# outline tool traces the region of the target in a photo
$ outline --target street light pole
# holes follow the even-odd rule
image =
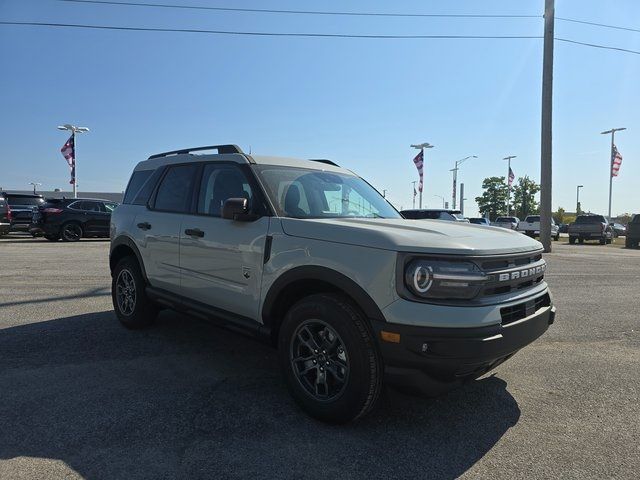
[[[65,124],[57,127],[60,130],[66,130],[72,132],[73,140],[74,165],[73,190],[73,194],[74,198],[77,198],[77,148],[77,141],[75,135],[77,133],[82,133],[89,132],[89,128],[85,127],[80,127],[73,125],[69,124]]]
[[[621,128],[614,128],[607,131],[601,132],[601,134],[611,134],[610,164],[609,169],[609,175],[610,179],[609,184],[609,192],[608,215],[608,219],[610,223],[611,221],[612,194],[613,165],[614,157],[614,140],[615,132],[618,131],[626,130],[626,126]]]
[[[35,196],[36,192],[36,187],[42,185],[42,183],[34,182],[29,182],[29,184],[33,186],[33,193]]]
[[[442,207],[444,210],[445,206],[445,197],[440,195],[433,195],[442,199]]]
[[[475,155],[471,155],[464,158],[455,162],[455,167],[449,171],[453,171],[453,178],[452,201],[452,208],[454,209],[456,208],[457,186],[457,173],[459,169],[459,165],[465,161],[470,158],[479,158]]]
[[[413,148],[420,149],[423,153],[423,163],[425,162],[424,153],[424,149],[426,148],[427,149],[435,147],[427,142],[423,143],[419,144],[415,144],[409,145]],[[422,189],[419,189],[419,208],[422,209]],[[423,181],[422,184],[423,186]]]
[[[511,165],[511,160],[516,157],[515,155],[511,155],[504,158],[502,159],[508,161],[507,181],[508,187],[507,209],[507,216],[510,216],[510,201],[511,183],[509,180],[510,172],[511,174],[511,170],[510,163]]]
[[[580,202],[579,200],[580,188],[583,188],[583,185],[577,185],[577,189],[576,206],[576,215],[579,215],[580,213]]]

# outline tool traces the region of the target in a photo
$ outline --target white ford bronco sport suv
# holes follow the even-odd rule
[[[542,335],[554,320],[555,312],[544,276],[545,266],[540,243],[516,232],[463,223],[405,220],[368,182],[327,160],[302,160],[248,155],[232,144],[167,152],[152,156],[136,165],[122,203],[112,215],[110,260],[113,304],[118,318],[128,329],[151,325],[160,308],[169,308],[210,319],[270,341],[277,347],[283,372],[292,396],[307,413],[321,420],[338,423],[357,419],[373,409],[384,381],[434,395],[484,374]],[[205,150],[217,150],[217,154],[195,154]]]

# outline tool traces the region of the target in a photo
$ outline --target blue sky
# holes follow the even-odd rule
[[[505,155],[517,155],[512,167],[518,177],[527,174],[539,181],[542,40],[380,40],[246,37],[0,26],[0,136],[0,187],[26,190],[29,181],[40,181],[46,189],[68,187],[68,169],[59,151],[67,136],[55,128],[63,122],[89,126],[92,132],[78,138],[78,170],[80,191],[122,191],[135,164],[152,153],[184,147],[233,142],[254,153],[310,158],[330,158],[364,176],[400,207],[411,207],[411,181],[416,180],[411,143],[428,141],[437,147],[427,152],[424,201],[427,206],[440,207],[439,195],[450,197],[452,162],[468,155],[478,155],[461,167],[459,181],[465,183],[468,216],[478,213],[473,198],[480,194],[483,177],[506,174]],[[628,127],[615,141],[624,158],[620,176],[614,180],[613,213],[640,212],[640,55],[555,43],[553,207],[574,210],[576,184],[584,185],[581,195],[583,208],[607,213],[609,139],[598,133],[613,127]],[[66,3],[53,0],[0,0],[0,20],[280,32],[423,34],[543,35],[543,19],[362,18],[195,11]],[[263,8],[434,13],[541,14],[544,1],[378,1],[322,2],[283,0],[243,1],[166,0],[166,3]],[[556,16],[638,28],[640,1],[556,0]],[[555,36],[640,50],[640,34],[557,21]]]

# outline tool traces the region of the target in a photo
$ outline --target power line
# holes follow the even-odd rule
[[[636,32],[640,32],[640,29],[612,25],[599,23],[580,20],[568,18],[557,17],[554,19],[563,21],[594,26],[627,31]]]
[[[607,46],[603,45],[584,42],[577,41],[569,39],[555,37],[554,40],[573,44],[591,47],[600,49],[604,49],[624,52],[633,54],[640,55],[640,51],[633,50],[617,47]]]
[[[39,22],[24,22],[0,21],[0,25],[28,26],[45,27],[70,28],[127,31],[207,34],[214,35],[285,37],[330,38],[375,39],[496,39],[500,40],[523,39],[542,39],[542,36],[507,35],[412,35],[348,34],[303,33],[287,32],[269,32],[235,31],[195,29],[157,28],[149,27],[128,27],[104,25],[74,24]],[[554,39],[561,42],[601,49],[611,50],[640,55],[640,51],[573,40],[555,37]]]
[[[337,38],[382,39],[541,39],[541,36],[499,35],[414,35],[348,34],[273,32],[236,31],[193,29],[158,28],[148,27],[128,27],[101,25],[56,23],[42,22],[22,22],[0,21],[0,25],[35,26],[108,30],[156,32],[191,33],[203,34],[248,36],[289,37]]]
[[[245,8],[227,7],[219,7],[188,5],[182,5],[158,3],[122,2],[103,0],[57,0],[62,2],[130,6],[160,8],[204,10],[259,13],[289,14],[308,15],[347,16],[401,17],[409,18],[414,17],[432,17],[455,18],[542,18],[542,15],[496,14],[438,14],[404,13],[364,12],[328,11],[283,10],[271,9]]]

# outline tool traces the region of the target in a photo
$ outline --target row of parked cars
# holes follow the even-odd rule
[[[108,237],[111,214],[119,204],[110,201],[99,199],[79,198],[45,199],[42,195],[32,194],[21,194],[0,192],[0,235],[5,235],[13,231],[29,233],[33,236],[44,236],[47,240],[54,241],[62,240],[70,242],[79,240],[84,237]]]
[[[568,234],[570,244],[580,243],[591,240],[599,241],[600,244],[610,244],[615,237],[626,236],[626,246],[632,248],[638,245],[640,238],[640,215],[636,215],[627,226],[614,222],[608,222],[604,215],[586,214],[579,215],[574,223],[558,225],[552,218],[551,229],[551,237],[558,242],[561,233]],[[480,225],[500,227],[521,232],[531,237],[536,237],[540,235],[540,215],[531,215],[522,220],[514,216],[504,216],[498,217],[492,222],[485,218],[467,218],[463,216],[460,210],[444,209],[412,209],[399,212],[407,219],[429,219],[471,223]]]

